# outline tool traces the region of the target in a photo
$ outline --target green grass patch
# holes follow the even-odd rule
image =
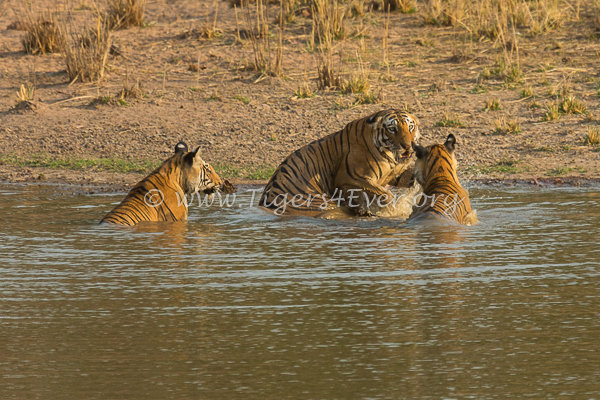
[[[239,95],[237,95],[232,98],[236,100],[237,100],[245,104],[249,104],[251,101],[251,99],[245,96]]]
[[[484,109],[484,111],[497,111],[501,109],[502,107],[499,99],[497,98],[491,98],[486,101],[486,103]]]
[[[547,122],[555,120],[559,118],[559,109],[558,105],[554,104],[549,104],[551,105],[547,105],[546,110],[542,118],[542,121]]]
[[[268,165],[259,165],[237,166],[225,163],[222,164],[214,163],[213,166],[218,174],[225,179],[235,178],[257,180],[268,180],[273,174],[276,168]]]
[[[520,97],[523,98],[528,98],[533,96],[533,90],[531,86],[527,86],[523,88],[522,88],[520,92]]]
[[[581,102],[574,97],[572,95],[571,97],[567,97],[562,100],[559,105],[559,112],[566,114],[587,114],[587,107]]]
[[[542,146],[534,148],[534,151],[538,152],[555,153],[556,151],[553,147],[546,145],[544,146]]]
[[[507,160],[502,160],[492,165],[488,166],[475,166],[467,168],[467,172],[483,174],[502,173],[514,174],[526,171],[526,168],[518,166],[519,162],[520,161],[516,160],[505,159]]]
[[[486,93],[488,90],[488,88],[480,84],[476,84],[470,91],[471,93],[476,94]]]
[[[451,114],[445,113],[442,118],[442,119],[436,122],[436,126],[439,127],[454,127],[463,128],[466,126],[465,125],[459,118],[456,114]]]
[[[132,172],[145,173],[150,172],[158,166],[161,162],[155,162],[139,160],[127,160],[116,158],[85,158],[63,157],[56,157],[48,155],[33,155],[24,157],[8,154],[4,154],[0,156],[0,163],[8,165],[27,167],[41,167],[53,169],[86,170],[108,171],[119,172]]]
[[[574,167],[560,166],[562,167],[557,167],[549,170],[546,174],[549,176],[562,176],[573,172],[582,173],[586,173],[587,171],[585,168],[581,167]]]

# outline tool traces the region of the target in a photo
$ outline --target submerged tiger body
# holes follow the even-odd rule
[[[209,164],[203,161],[199,154],[199,148],[189,153],[186,143],[180,142],[175,146],[175,153],[151,173],[133,187],[123,201],[119,204],[102,219],[100,223],[109,223],[132,226],[143,221],[178,221],[187,220],[188,208],[186,195],[194,194],[198,192],[211,193],[223,188],[224,182]]]
[[[351,122],[339,131],[312,142],[290,154],[278,167],[264,189],[260,202],[262,207],[281,214],[286,213],[314,216],[323,216],[324,211],[331,210],[343,204],[358,215],[370,215],[374,213],[373,208],[368,205],[368,199],[378,196],[393,196],[386,186],[397,182],[402,174],[411,166],[412,145],[420,136],[417,118],[405,112],[389,109]]]
[[[471,208],[468,192],[462,187],[457,176],[457,163],[455,155],[456,140],[453,134],[449,134],[444,144],[435,144],[427,147],[413,145],[417,157],[414,170],[414,178],[423,187],[423,193],[415,198],[415,205],[410,219],[431,215],[454,220],[463,225],[472,225],[477,223],[476,211]]]

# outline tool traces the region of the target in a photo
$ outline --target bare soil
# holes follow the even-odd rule
[[[391,14],[387,52],[390,65],[383,63],[384,14],[372,11],[363,18],[347,18],[347,36],[335,44],[335,66],[344,78],[361,69],[368,72],[372,92],[381,99],[377,104],[359,104],[356,94],[343,94],[338,90],[317,90],[317,54],[310,50],[311,19],[300,14],[284,28],[283,77],[262,76],[252,69],[253,50],[250,41],[239,37],[235,29],[245,29],[245,20],[224,2],[219,2],[217,25],[220,37],[205,40],[186,33],[212,24],[215,9],[213,1],[182,1],[158,0],[147,2],[146,26],[114,31],[113,40],[118,53],[110,56],[103,80],[96,83],[69,82],[62,54],[25,55],[21,42],[24,31],[13,29],[24,14],[21,0],[0,1],[0,181],[47,181],[127,187],[139,179],[145,171],[124,173],[99,167],[59,168],[29,162],[36,159],[52,160],[104,158],[156,164],[169,155],[179,140],[185,140],[191,147],[200,146],[204,158],[218,167],[226,179],[228,171],[235,171],[235,182],[248,181],[250,169],[272,170],[294,149],[339,129],[352,120],[384,108],[407,108],[420,119],[424,145],[442,141],[451,132],[457,136],[460,171],[464,179],[570,183],[600,179],[600,153],[597,148],[583,143],[588,128],[599,127],[600,109],[600,44],[590,11],[584,5],[579,21],[567,21],[561,28],[542,35],[519,35],[513,50],[524,75],[515,83],[485,73],[494,69],[506,48],[488,39],[477,40],[459,28],[426,26],[420,14]],[[85,2],[36,0],[35,11],[54,10],[80,28],[93,14]],[[586,107],[586,114],[560,114],[557,120],[543,121],[547,105],[558,104],[566,96],[573,96]],[[29,82],[36,87],[31,105],[15,109],[19,87]],[[139,80],[144,96],[118,103],[119,91]],[[516,122],[521,131],[513,133],[496,132],[495,121]],[[316,96],[299,100],[294,92],[306,82]],[[500,110],[483,110],[490,99],[498,99]],[[275,21],[277,12],[272,6],[269,16]],[[108,105],[96,99],[110,97]],[[527,87],[534,95],[521,94]]]

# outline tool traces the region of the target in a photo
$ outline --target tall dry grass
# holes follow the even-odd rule
[[[341,88],[341,83],[340,72],[336,70],[334,63],[334,40],[343,38],[345,30],[343,20],[344,22],[345,9],[337,1],[323,0],[313,0],[311,4],[312,25],[311,46],[317,51],[317,61],[318,85],[319,89],[332,88],[336,89]]]
[[[99,15],[96,22],[96,27],[82,32],[71,33],[70,37],[65,46],[64,53],[67,73],[71,81],[92,82],[100,80],[103,76],[111,45],[111,34],[108,23],[103,21]]]
[[[23,48],[26,53],[35,54],[41,54],[61,52],[65,44],[65,35],[64,30],[57,20],[54,14],[48,12],[43,14],[35,15],[29,10],[27,10],[24,25],[26,33],[22,41]]]
[[[461,27],[470,33],[479,37],[487,37],[491,39],[497,39],[503,29],[506,34],[507,28],[514,27],[535,35],[547,32],[560,27],[573,15],[578,15],[577,7],[572,4],[577,2],[567,2],[563,0],[428,0],[423,9],[423,16],[426,24]]]
[[[146,7],[146,0],[108,0],[108,8],[106,12],[106,22],[110,29],[123,29],[132,26],[144,26],[144,15]]]
[[[282,74],[284,18],[282,13],[283,7],[283,0],[280,0],[280,12],[277,44],[274,50],[271,37],[269,22],[268,23],[269,13],[268,1],[256,0],[253,4],[246,0],[241,0],[241,6],[243,11],[246,27],[245,31],[249,40],[251,41],[253,50],[253,69],[263,75],[278,76]]]

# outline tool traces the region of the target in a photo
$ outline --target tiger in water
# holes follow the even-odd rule
[[[464,225],[472,225],[478,222],[476,211],[472,210],[468,193],[461,185],[457,176],[457,161],[455,156],[456,140],[454,134],[449,134],[444,144],[436,144],[425,147],[416,144],[412,144],[417,158],[414,169],[414,179],[423,187],[423,194],[415,198],[415,205],[410,218],[412,220],[420,217],[431,216],[436,216],[452,220]]]
[[[339,205],[347,206],[354,214],[362,216],[374,215],[376,211],[371,205],[375,197],[382,196],[390,200],[393,196],[386,186],[397,182],[403,173],[413,174],[409,170],[412,160],[412,145],[420,136],[418,119],[403,110],[387,109],[348,123],[343,129],[308,144],[289,155],[278,167],[264,189],[259,205],[264,208],[280,214],[290,214],[314,216],[322,216]],[[334,197],[342,201],[335,204]]]
[[[119,204],[102,219],[100,223],[108,223],[132,226],[142,221],[180,221],[187,220],[188,210],[186,195],[202,192],[208,194],[221,190],[232,191],[233,187],[216,173],[212,166],[202,160],[199,153],[199,147],[194,151],[188,152],[188,146],[183,142],[179,142],[175,147],[175,153],[151,173],[133,187],[123,201]]]

